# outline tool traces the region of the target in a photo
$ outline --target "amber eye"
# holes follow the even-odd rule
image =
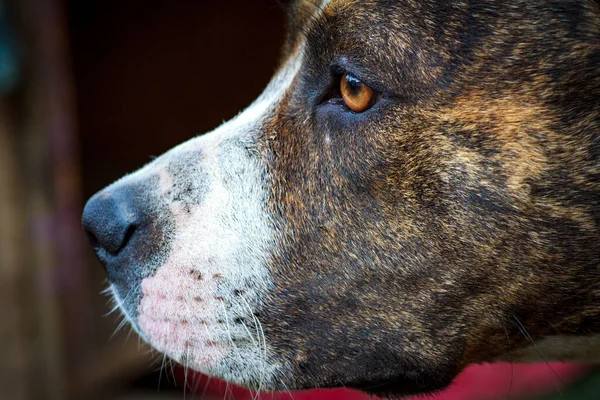
[[[342,97],[347,107],[354,112],[359,113],[366,111],[375,103],[376,96],[376,92],[371,88],[358,79],[353,76],[348,74],[344,74],[341,79],[340,90]]]

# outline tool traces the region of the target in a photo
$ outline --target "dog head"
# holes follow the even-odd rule
[[[467,364],[507,358],[526,359],[532,341],[562,343],[600,333],[600,232],[600,10],[593,1],[471,1],[303,0],[292,5],[284,62],[263,94],[247,110],[214,131],[183,144],[93,196],[85,208],[83,223],[91,242],[106,268],[114,298],[139,335],[160,351],[194,369],[260,390],[346,386],[378,394],[406,394],[443,389]],[[586,358],[577,350],[547,346],[546,357]]]

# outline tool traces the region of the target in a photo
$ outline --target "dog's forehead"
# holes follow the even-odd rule
[[[330,72],[329,68],[341,60],[345,62],[341,69],[354,74],[378,90],[392,93],[407,104],[417,104],[425,108],[436,95],[441,95],[440,101],[450,100],[472,86],[476,87],[486,80],[492,86],[499,82],[523,82],[543,74],[552,75],[545,82],[546,86],[563,79],[570,68],[589,55],[599,28],[596,21],[597,7],[593,1],[570,1],[558,4],[539,0],[503,2],[487,0],[466,1],[456,0],[445,1],[439,0],[422,1],[406,0],[300,0],[293,5],[287,49],[297,49],[299,44],[305,44],[303,70],[308,82],[315,82]]]
[[[417,2],[410,0],[391,1],[383,0],[325,0],[320,2],[315,0],[306,0],[295,3],[292,10],[287,49],[295,49],[300,42],[305,44],[305,60],[303,68],[310,75],[308,81],[313,81],[327,74],[329,66],[338,64],[380,90],[388,90],[400,95],[407,91],[420,97],[433,86],[438,86],[444,74],[454,69],[448,64],[456,61],[456,54],[470,52],[473,38],[480,36],[479,25],[468,21],[469,13],[485,6],[484,2],[477,2],[472,7],[461,1],[443,2],[439,1]]]

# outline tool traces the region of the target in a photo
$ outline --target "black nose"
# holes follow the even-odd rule
[[[84,209],[82,220],[83,227],[94,250],[99,253],[103,250],[112,255],[116,255],[127,246],[136,229],[136,213],[131,210],[130,202],[121,195],[104,191],[97,194],[89,200]]]

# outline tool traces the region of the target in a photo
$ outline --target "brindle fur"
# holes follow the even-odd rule
[[[513,351],[532,346],[517,326],[521,322],[532,338],[600,335],[600,9],[592,1],[440,1],[333,1],[321,13],[310,0],[295,3],[286,51],[292,53],[300,41],[306,40],[304,66],[260,144],[274,181],[269,203],[283,233],[272,271],[276,289],[268,306],[260,314],[267,338],[295,363],[293,387],[348,386],[386,395],[432,391],[446,386],[465,365],[506,357],[510,341]],[[351,71],[384,94],[380,103],[362,115],[330,111],[335,105],[322,103],[322,95],[332,83],[331,63]]]
[[[286,366],[284,385],[288,389],[347,386],[390,397],[443,389],[467,364],[506,359],[528,359],[533,351],[525,329],[547,359],[591,360],[590,349],[600,336],[600,6],[591,0],[425,0],[332,0],[328,2],[305,0],[293,4],[283,60],[304,51],[299,72],[274,114],[255,129],[263,134],[257,143],[244,143],[248,151],[268,167],[268,214],[278,235],[266,266],[272,285],[257,314],[275,363]],[[148,222],[128,246],[143,246],[113,258],[111,282],[135,291],[129,308],[133,315],[142,295],[138,281],[156,272],[151,265],[132,272],[130,264],[161,250],[167,234],[151,233],[167,229],[154,208],[141,213]],[[354,114],[339,104],[328,102],[328,95],[336,96],[337,76],[348,71],[383,94],[379,102],[363,114]],[[173,170],[184,170],[188,160],[195,169],[200,163],[185,159]]]

